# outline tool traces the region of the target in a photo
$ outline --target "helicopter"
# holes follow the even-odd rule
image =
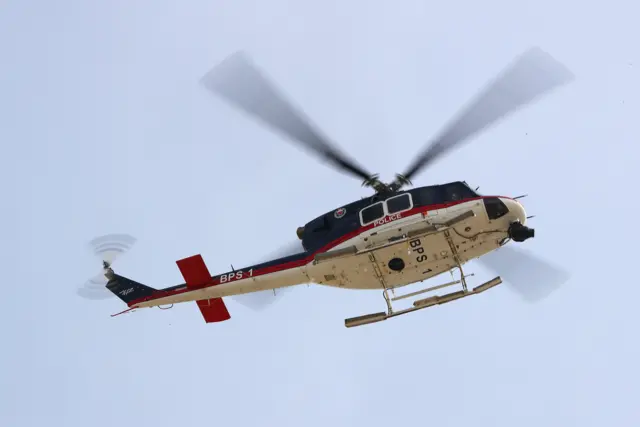
[[[545,285],[555,288],[569,277],[556,268],[510,248],[535,237],[535,230],[527,225],[529,218],[519,196],[483,195],[463,181],[409,188],[416,175],[437,160],[481,131],[542,96],[572,81],[575,77],[568,69],[540,48],[534,47],[520,55],[463,110],[461,114],[424,148],[406,170],[389,183],[383,182],[342,152],[299,109],[295,108],[244,52],[234,53],[201,78],[201,84],[222,100],[318,156],[342,172],[360,180],[374,194],[329,210],[296,229],[298,249],[285,256],[212,276],[200,254],[176,261],[185,282],[159,290],[115,273],[112,267],[113,256],[127,250],[135,239],[123,235],[116,239],[105,237],[94,241],[94,249],[103,259],[103,276],[106,288],[129,307],[115,316],[142,308],[159,307],[188,302],[196,302],[206,324],[225,321],[231,317],[223,298],[311,284],[347,289],[382,291],[386,310],[345,319],[345,327],[366,325],[482,293],[503,283],[501,275],[472,288],[463,267],[470,261],[488,259],[494,255],[494,270],[531,267],[517,281],[528,275],[538,275],[539,281],[528,286],[542,291],[541,295],[546,296]],[[399,295],[398,291],[409,285],[433,279],[449,271],[453,280]],[[410,308],[396,309],[394,302],[415,298]],[[94,279],[84,293],[94,292],[101,282]],[[459,290],[441,295],[437,291],[454,286]]]

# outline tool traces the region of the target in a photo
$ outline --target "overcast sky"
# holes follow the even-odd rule
[[[635,275],[640,75],[639,7],[622,0],[602,2],[557,1],[517,2],[504,0],[428,2],[254,0],[177,2],[164,0],[27,1],[4,0],[0,7],[0,91],[1,279],[0,426],[43,426],[350,426],[427,425],[450,426],[639,426],[638,289]],[[295,237],[296,226],[368,193],[358,182],[331,169],[211,96],[197,82],[210,68],[236,50],[245,49],[326,132],[361,163],[389,180],[489,80],[519,53],[536,44],[573,69],[576,81],[480,136],[413,180],[416,186],[464,179],[487,194],[530,195],[524,201],[537,237],[522,245],[543,258],[565,266],[574,276],[563,288],[538,305],[525,304],[504,285],[482,295],[363,328],[345,329],[343,319],[384,309],[380,293],[309,287],[296,288],[264,312],[254,312],[228,299],[231,321],[207,326],[194,304],[181,304],[168,311],[152,309],[112,319],[108,315],[124,309],[120,300],[88,301],[76,296],[75,289],[100,270],[100,263],[85,247],[97,235],[116,232],[133,234],[139,242],[116,266],[119,273],[158,288],[182,281],[175,260],[201,252],[212,274],[255,262]],[[493,276],[473,262],[474,286]]]

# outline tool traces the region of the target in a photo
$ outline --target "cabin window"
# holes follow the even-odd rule
[[[384,205],[383,201],[369,206],[361,210],[360,215],[362,224],[365,225],[381,218],[385,216]]]
[[[406,193],[401,195],[390,198],[386,200],[387,209],[387,213],[391,215],[397,213],[411,209],[413,206],[411,195],[408,193]]]

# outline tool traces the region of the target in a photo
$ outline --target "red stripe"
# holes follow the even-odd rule
[[[370,224],[346,234],[315,251],[302,259],[266,267],[257,270],[253,270],[252,277],[273,273],[306,265],[313,260],[316,254],[326,252],[340,244],[374,228],[374,224]],[[437,204],[417,207],[408,211],[402,212],[402,219],[420,213],[425,214],[431,211],[446,208],[471,201],[497,197],[510,199],[509,197],[501,196],[480,196],[441,204]],[[220,283],[219,279],[214,279],[209,276],[208,281],[204,284],[177,291],[164,291],[160,290],[152,296],[130,302],[128,305],[131,306],[146,301],[162,298],[216,285]]]

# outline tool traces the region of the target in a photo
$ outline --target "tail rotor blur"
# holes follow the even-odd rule
[[[102,268],[101,272],[95,276],[89,279],[80,287],[75,291],[80,297],[91,300],[104,300],[114,296],[106,287],[107,281],[105,274],[115,260],[121,255],[130,250],[132,246],[136,243],[136,238],[126,234],[107,234],[93,239],[89,243],[90,250],[101,260]]]

